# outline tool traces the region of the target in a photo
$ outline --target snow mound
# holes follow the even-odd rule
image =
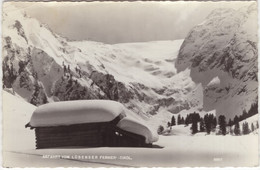
[[[127,116],[122,119],[118,122],[117,127],[126,131],[141,135],[142,136],[144,136],[146,140],[145,142],[148,143],[150,143],[158,141],[159,137],[156,131],[151,128],[153,127],[148,126],[146,122],[145,122],[141,119],[139,119],[134,116],[128,112],[125,112],[128,114],[126,114]]]
[[[78,101],[66,101],[46,104],[39,107],[35,110],[32,116],[29,124],[33,127],[55,126],[64,125],[68,125],[84,123],[107,122],[112,120],[119,115],[124,113],[124,106],[119,103],[113,101],[107,100],[82,100]]]
[[[18,151],[28,149],[33,149],[34,144],[35,142],[34,138],[35,139],[33,131],[31,131],[25,130],[24,126],[30,119],[32,113],[35,109],[36,107],[35,106],[28,103],[22,98],[16,94],[14,95],[8,92],[3,90],[2,93],[2,99],[3,97],[2,103],[3,108],[2,106],[3,125],[2,123],[3,131],[3,151]]]
[[[187,125],[189,126],[184,125],[180,125],[172,126],[172,130],[166,135],[169,136],[175,135],[178,136],[189,136],[191,135],[191,131],[190,127],[191,129],[191,124]]]

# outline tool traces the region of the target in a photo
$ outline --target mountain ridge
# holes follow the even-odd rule
[[[8,9],[4,8],[3,49],[3,83],[6,89],[11,88],[19,95],[29,102],[37,106],[49,102],[69,100],[90,99],[108,99],[117,101],[122,103],[128,108],[145,119],[149,119],[155,115],[158,115],[158,124],[161,120],[166,125],[173,114],[177,114],[182,110],[187,110],[193,107],[200,107],[201,103],[193,93],[197,86],[189,77],[190,72],[187,70],[177,74],[174,64],[182,40],[172,41],[157,41],[142,43],[128,43],[111,45],[98,42],[86,41],[82,42],[70,42],[53,32],[33,18],[29,17],[21,11],[13,10],[14,12],[4,13]],[[189,93],[190,97],[184,97]]]
[[[255,22],[257,18],[257,11],[256,4],[254,3],[251,5],[238,10],[226,9],[217,9],[212,12],[203,23],[193,28],[185,39],[181,47],[176,64],[177,71],[181,71],[186,68],[191,68],[191,79],[197,83],[202,83],[204,90],[204,96],[203,105],[205,110],[211,110],[214,106],[218,115],[225,114],[228,118],[232,118],[238,113],[242,114],[243,110],[248,110],[253,103],[257,102],[258,81],[257,78],[257,58],[258,54],[257,45],[257,23]],[[208,84],[215,77],[219,77],[220,81],[219,85],[212,87],[207,86]]]

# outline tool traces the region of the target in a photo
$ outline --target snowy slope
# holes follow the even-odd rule
[[[6,167],[145,167],[159,167],[216,166],[220,167],[231,166],[256,166],[258,161],[258,135],[234,136],[215,136],[211,135],[203,136],[187,136],[179,134],[168,136],[160,136],[159,141],[155,143],[155,148],[111,148],[107,147],[91,148],[75,148],[35,149],[35,140],[34,131],[24,127],[25,123],[29,121],[30,117],[36,107],[30,104],[23,99],[4,91],[2,96],[7,100],[3,100],[4,112],[4,120],[8,120],[8,125],[4,123],[3,152],[3,166]],[[105,156],[114,156],[113,159],[105,159]],[[216,157],[222,160],[217,162]],[[180,129],[179,133],[184,133]],[[95,155],[95,159],[90,157]],[[14,102],[16,107],[12,106]]]
[[[203,97],[203,109],[207,111],[216,109],[217,115],[224,114],[228,118],[234,118],[235,115],[242,114],[242,111],[250,108],[251,104],[256,102],[258,85],[257,78],[257,58],[258,54],[257,43],[257,3],[253,2],[249,5],[238,10],[228,9],[216,9],[200,24],[194,27],[187,36],[182,44],[179,52],[177,61],[175,64],[178,71],[182,71],[187,68],[191,68],[191,77],[194,82],[202,84],[204,96]]]
[[[174,61],[176,57],[180,46],[183,40],[176,40],[174,41],[163,41],[140,43],[130,43],[110,45],[106,44],[91,42],[69,42],[69,44],[73,45],[80,48],[82,52],[86,55],[85,59],[89,59],[90,64],[98,69],[98,61],[102,62],[103,65],[106,71],[114,76],[116,80],[129,84],[132,82],[137,82],[142,84],[148,87],[160,88],[169,84],[174,81],[170,78],[176,74],[176,70],[173,66]]]
[[[22,98],[18,96],[15,96],[7,92],[3,91],[2,95],[4,100],[3,101],[3,146],[4,150],[13,151],[17,151],[22,150],[29,149],[36,145],[35,144],[34,138],[35,139],[33,131],[29,131],[25,129],[25,124],[27,124],[31,118],[32,114],[36,107],[35,106],[28,103]]]
[[[242,128],[242,124],[246,122],[247,122],[250,126],[252,122],[256,128],[256,124],[259,118],[258,114],[255,115],[250,117],[244,120],[239,122],[239,123]]]
[[[172,126],[172,127],[171,131],[169,127],[168,127],[165,129],[163,135],[166,136],[198,136],[215,135],[220,135],[219,132],[219,125],[217,125],[216,129],[214,132],[210,132],[210,134],[208,134],[205,132],[199,132],[195,134],[192,134],[191,131],[191,124],[190,124],[187,126],[183,124],[179,125]],[[250,132],[248,135],[253,135],[258,136],[258,133],[259,129],[257,129],[258,115],[259,114],[257,114],[239,122],[240,130],[241,131],[241,135],[244,135],[242,132],[243,123],[247,122],[249,126]],[[226,126],[227,134],[225,135],[235,135],[230,133],[230,127],[228,126]],[[255,129],[255,131],[253,132],[251,132],[251,124],[253,124]],[[234,132],[234,130],[235,124],[232,126],[231,127]],[[198,131],[200,126],[200,125],[198,122]],[[177,118],[176,116],[175,120]],[[204,114],[199,114],[202,115]]]
[[[259,127],[257,130],[257,124],[259,120],[259,117],[257,113],[256,115],[254,115],[246,119],[239,122],[239,125],[241,133],[242,135],[243,129],[243,125],[244,123],[248,123],[248,125],[250,132],[248,135],[258,135],[259,133]],[[252,132],[251,129],[252,131],[251,126],[253,124],[255,130]],[[231,127],[234,132],[235,125],[234,125]]]
[[[112,45],[89,41],[71,42],[51,31],[47,26],[28,16],[23,10],[15,8],[11,3],[5,3],[3,9],[3,78],[5,88],[13,88],[15,92],[31,103],[37,106],[49,102],[84,99],[106,99],[118,101],[138,115],[146,119],[150,118],[154,115],[161,118],[152,120],[155,121],[150,123],[156,128],[161,124],[167,123],[169,117],[174,114],[193,108],[197,110],[202,108],[202,89],[200,85],[194,83],[190,77],[190,69],[177,73],[174,65],[180,46],[183,40],[117,44]]]

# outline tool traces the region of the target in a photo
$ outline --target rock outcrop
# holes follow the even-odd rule
[[[179,51],[176,67],[179,72],[187,68],[191,68],[191,77],[194,82],[198,83],[202,83],[204,90],[204,97],[203,104],[205,110],[211,110],[216,109],[218,115],[223,114],[229,118],[233,118],[236,115],[242,114],[242,111],[250,108],[251,104],[256,102],[258,88],[257,71],[257,59],[258,55],[257,42],[257,3],[253,3],[249,7],[245,7],[238,10],[228,9],[219,9],[215,10],[208,16],[204,22],[194,27],[185,39]],[[209,84],[215,77],[219,77],[220,83],[213,85]]]

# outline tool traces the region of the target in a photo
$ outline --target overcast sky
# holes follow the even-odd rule
[[[180,2],[77,2],[67,2],[63,3],[55,2],[48,3],[40,2],[17,2],[15,6],[25,9],[28,15],[32,17],[37,18],[40,22],[48,24],[53,31],[72,40],[89,40],[98,41],[106,43],[140,42],[146,41],[165,40],[183,39],[188,33],[193,26],[202,22],[211,11],[217,8],[230,8],[237,9],[248,5],[253,2],[184,2],[178,1]]]

